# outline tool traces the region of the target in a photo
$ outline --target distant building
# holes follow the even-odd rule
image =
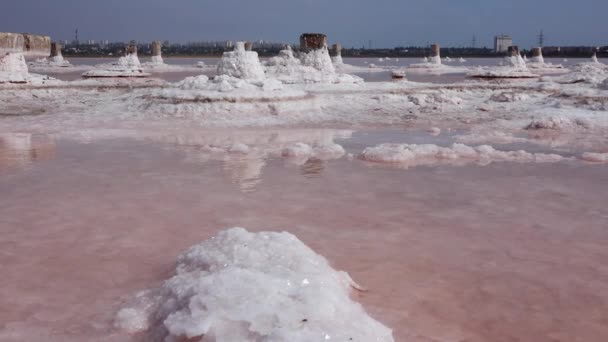
[[[494,43],[494,51],[498,53],[500,53],[507,52],[509,47],[513,45],[513,40],[511,36],[507,35],[497,35],[499,36],[495,36]]]

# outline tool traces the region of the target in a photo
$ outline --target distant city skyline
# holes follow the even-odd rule
[[[368,47],[370,40],[373,48],[401,46],[423,46],[435,42],[445,46],[471,46],[475,35],[476,46],[492,48],[494,35],[507,34],[513,37],[513,43],[525,48],[538,45],[538,35],[543,29],[545,46],[565,46],[580,45],[597,46],[608,45],[608,28],[603,18],[608,11],[608,1],[586,0],[572,1],[538,0],[533,2],[521,0],[502,1],[482,0],[439,0],[412,2],[400,0],[331,0],[260,0],[256,1],[234,0],[182,0],[178,1],[158,0],[6,0],[0,15],[0,31],[33,33],[49,35],[55,40],[73,40],[74,30],[78,27],[80,40],[137,41],[167,40],[171,42],[258,40],[281,42],[297,42],[299,34],[305,32],[322,32],[327,34],[331,43],[339,42],[346,47]]]

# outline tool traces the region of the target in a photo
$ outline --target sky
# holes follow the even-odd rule
[[[478,46],[492,46],[495,34],[510,34],[515,44],[525,48],[537,45],[539,31],[544,30],[546,46],[559,46],[576,45],[601,46],[608,45],[608,26],[605,19],[608,8],[607,0],[424,0],[147,0],[0,0],[0,32],[24,32],[49,35],[55,40],[74,39],[74,29],[79,28],[80,40],[140,41],[165,40],[176,42],[227,40],[263,40],[279,42],[296,42],[302,32],[326,32],[330,43],[340,42],[345,47],[369,46],[369,40],[374,48],[401,46],[422,46],[436,42],[443,46],[471,46],[474,35]]]

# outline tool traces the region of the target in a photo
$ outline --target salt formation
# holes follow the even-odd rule
[[[300,58],[302,65],[311,67],[322,72],[330,74],[335,73],[335,69],[326,46],[325,46],[320,49],[316,50],[312,50],[308,52],[304,52],[300,53]]]
[[[595,52],[594,52],[591,58],[591,62],[594,63],[600,63],[597,57],[597,53]]]
[[[266,70],[267,76],[277,79],[287,84],[310,83],[363,83],[362,79],[358,77],[345,74],[337,73],[327,48],[325,35],[316,34],[303,34],[301,38],[301,51],[296,58],[290,46],[280,52],[278,56],[270,59],[266,64]],[[342,67],[346,65],[337,63],[336,67]]]
[[[439,68],[442,67],[440,52],[440,48],[439,44],[432,44],[431,47],[431,56],[423,58],[423,63],[418,63],[408,66],[408,68],[417,69]]]
[[[262,90],[263,91],[273,91],[283,89],[283,84],[276,80],[271,79],[255,80],[246,80],[226,75],[217,76],[210,80],[206,75],[196,76],[188,77],[182,81],[176,84],[176,87],[183,90],[194,90],[199,91],[203,90],[221,92],[231,92],[238,89],[246,91]]]
[[[555,79],[558,83],[586,83],[594,85],[598,85],[602,83],[608,76],[608,65],[598,62],[592,62],[585,62],[579,63],[571,67],[572,72]]]
[[[530,60],[531,63],[539,63],[544,64],[545,62],[542,53],[542,48],[540,47],[535,47],[537,48],[533,48],[532,51],[533,56]]]
[[[518,46],[509,46],[508,51],[508,55],[505,57],[503,62],[505,66],[508,66],[519,69],[527,69],[526,62],[522,57],[519,50]]]
[[[392,331],[366,314],[362,306],[352,301],[349,296],[350,289],[355,285],[347,273],[335,271],[324,258],[313,251],[294,236],[286,232],[279,233],[271,232],[251,233],[242,228],[234,228],[221,232],[215,237],[191,248],[178,257],[175,275],[163,283],[160,288],[145,291],[137,295],[133,303],[119,311],[114,325],[131,333],[149,331],[149,339],[171,341],[196,338],[202,341],[370,341],[386,342],[393,341]]]
[[[37,36],[28,34],[0,33],[0,83],[20,83],[43,82],[52,79],[45,76],[30,74],[26,63],[25,56],[48,56],[50,45],[50,38],[46,36]]]
[[[0,55],[4,55],[8,53],[23,53],[25,44],[25,37],[21,34],[0,32]]]
[[[383,144],[373,147],[368,147],[360,154],[360,158],[365,161],[387,163],[396,163],[406,167],[425,165],[433,165],[442,163],[463,164],[473,163],[486,164],[493,162],[509,161],[512,162],[557,162],[565,159],[561,156],[553,154],[531,153],[522,150],[516,151],[499,151],[488,145],[484,145],[473,147],[462,144],[456,143],[449,147],[442,147],[431,144],[415,145],[417,144]]]
[[[242,79],[255,80],[260,80],[265,78],[264,70],[259,60],[257,52],[245,50],[245,42],[237,42],[233,52],[224,52],[223,56],[218,66],[218,75],[226,75]]]
[[[27,83],[29,76],[28,68],[26,63],[25,58],[22,53],[9,53],[0,58],[0,83]]]
[[[608,163],[608,153],[595,153],[587,152],[582,155],[581,159],[588,162],[599,163]]]
[[[391,78],[394,79],[402,79],[406,78],[406,72],[403,70],[392,70],[391,73]]]
[[[49,60],[50,64],[64,67],[70,65],[70,63],[63,58],[62,53],[62,45],[56,43],[52,43],[51,46],[51,54]]]
[[[117,62],[111,65],[101,65],[100,68],[88,71],[83,74],[83,77],[87,78],[98,77],[145,77],[151,75],[144,72],[144,71],[137,55],[137,46],[131,45],[126,48],[126,55],[119,58]]]
[[[156,65],[163,65],[165,64],[163,59],[162,56],[161,42],[159,41],[153,41],[151,44],[152,55],[150,63]]]
[[[34,74],[30,74],[28,68],[24,55],[21,53],[8,53],[0,58],[0,84],[5,83],[18,83],[41,84],[45,84],[49,81],[56,82],[60,82],[48,76]]]
[[[326,160],[339,159],[345,155],[345,149],[340,145],[332,142],[320,145],[316,145],[312,146],[305,143],[299,142],[283,148],[281,155],[286,158],[297,164],[302,164],[311,158],[322,160]]]
[[[8,53],[20,53],[27,57],[47,57],[51,47],[50,37],[28,34],[21,34],[0,32],[0,55],[4,55]]]
[[[441,64],[440,49],[440,48],[438,44],[435,44],[431,45],[431,55],[429,59],[429,63],[436,64]]]
[[[583,119],[579,118],[571,118],[560,116],[552,116],[532,120],[525,128],[527,130],[537,130],[546,129],[562,131],[566,131],[575,129],[580,128],[587,129],[591,127],[591,123]]]
[[[338,43],[332,45],[332,62],[336,65],[340,65],[344,64],[343,61],[341,53],[342,49],[342,46]]]
[[[65,59],[62,55],[61,48],[62,50],[62,45],[55,43],[51,43],[51,53],[49,58],[39,59],[32,63],[31,64],[34,68],[39,67],[60,67],[62,68],[67,67],[71,67],[71,63]]]
[[[522,57],[517,46],[509,46],[508,55],[504,58],[503,62],[497,67],[479,68],[469,73],[468,76],[478,78],[532,78],[539,77],[539,75],[532,73],[528,68],[526,62]]]
[[[551,63],[546,63],[542,54],[542,47],[537,47],[532,49],[532,53],[533,55],[531,59],[526,64],[529,69],[540,69],[544,72],[548,72],[554,70],[563,71],[564,67],[560,64],[555,65]]]

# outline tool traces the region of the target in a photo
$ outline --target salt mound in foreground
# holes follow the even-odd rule
[[[215,237],[189,249],[178,258],[175,276],[165,281],[161,288],[141,292],[132,305],[119,311],[116,318],[116,326],[133,333],[148,330],[152,340],[171,341],[186,338],[202,337],[202,341],[393,341],[392,331],[367,315],[362,306],[350,299],[349,292],[353,283],[347,273],[333,270],[324,257],[317,254],[291,234],[270,232],[251,233],[242,228],[234,228],[221,232]]]

